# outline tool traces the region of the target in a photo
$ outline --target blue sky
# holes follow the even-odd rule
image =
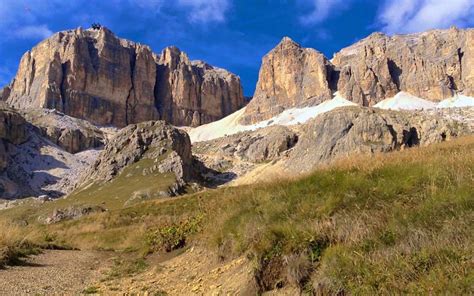
[[[335,52],[377,30],[389,34],[417,32],[433,28],[446,28],[452,26],[465,27],[474,26],[474,0],[262,0],[104,0],[100,1],[80,0],[0,0],[0,85],[6,85],[15,74],[20,59],[23,53],[54,32],[80,26],[88,28],[92,22],[99,22],[114,31],[118,36],[149,45],[156,52],[169,45],[174,45],[187,52],[191,59],[202,59],[214,65],[228,69],[241,77],[245,94],[253,95],[262,56],[278,43],[283,36],[288,36],[306,47],[313,47],[324,53],[330,59]]]

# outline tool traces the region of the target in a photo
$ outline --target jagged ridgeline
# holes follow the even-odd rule
[[[200,61],[190,61],[186,54],[175,47],[165,48],[161,54],[154,54],[148,46],[118,38],[104,26],[98,29],[78,29],[60,32],[45,40],[24,54],[15,78],[9,86],[3,90],[2,98],[11,106],[17,109],[42,108],[55,109],[68,115],[87,120],[95,124],[122,127],[129,124],[161,119],[178,126],[196,126],[219,119],[246,105],[239,77],[223,69],[217,68]]]
[[[418,34],[387,36],[381,33],[376,33],[336,53],[330,61],[323,54],[312,48],[305,48],[286,37],[271,51],[263,58],[256,90],[252,100],[247,107],[241,122],[245,124],[254,123],[271,118],[289,108],[315,105],[331,99],[335,92],[345,99],[363,106],[372,106],[401,92],[405,92],[430,101],[437,102],[458,94],[474,97],[474,30],[453,28],[448,30],[434,30]]]

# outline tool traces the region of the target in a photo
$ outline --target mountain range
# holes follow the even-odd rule
[[[24,54],[15,77],[0,93],[0,294],[39,295],[299,295],[472,294],[473,207],[474,135],[474,29],[435,30],[414,34],[389,36],[376,32],[329,57],[285,37],[263,58],[253,98],[244,97],[239,75],[203,62],[190,60],[185,52],[172,45],[155,54],[150,47],[118,37],[108,29],[95,23],[92,28],[62,31],[51,36]]]
[[[79,28],[56,33],[23,55],[16,75],[12,82],[2,90],[1,167],[0,191],[3,198],[11,198],[46,195],[52,197],[103,189],[130,170],[129,177],[135,175],[137,184],[143,181],[140,176],[166,180],[159,189],[153,184],[148,188],[133,188],[122,193],[129,197],[138,191],[150,191],[152,196],[165,196],[230,184],[241,184],[283,175],[298,176],[334,159],[353,154],[385,152],[444,141],[473,131],[474,82],[474,29],[435,30],[417,34],[388,36],[381,33],[375,33],[340,51],[331,60],[315,49],[303,47],[286,36],[263,59],[254,95],[249,102],[244,96],[238,75],[200,61],[191,61],[183,51],[171,45],[157,55],[147,46],[119,38],[105,27],[87,29]]]

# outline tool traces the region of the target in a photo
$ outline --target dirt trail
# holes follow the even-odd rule
[[[36,256],[32,256],[25,260],[25,264],[21,266],[8,267],[6,270],[0,270],[0,295],[75,295],[80,294],[83,290],[91,285],[102,275],[102,271],[108,264],[107,262],[108,254],[104,252],[80,251],[56,251],[47,251]]]
[[[105,274],[109,271],[113,261],[113,254],[106,252],[80,251],[46,251],[42,254],[30,257],[24,266],[9,267],[5,270],[0,270],[0,295],[80,295],[89,287],[89,292],[100,295],[196,295],[256,295],[252,265],[249,260],[243,257],[224,262],[219,262],[214,255],[204,249],[191,247],[166,256],[158,255],[152,255],[146,259],[149,266],[147,270],[134,276],[106,280]],[[298,295],[298,291],[290,287],[264,295]]]
[[[213,254],[200,248],[194,248],[192,247],[183,253],[165,261],[156,263],[150,262],[150,269],[136,276],[100,283],[100,291],[107,295],[113,293],[133,295],[139,294],[144,295],[158,295],[161,293],[171,296],[176,295],[255,295],[252,283],[252,269],[249,261],[243,257],[227,262],[218,262]]]

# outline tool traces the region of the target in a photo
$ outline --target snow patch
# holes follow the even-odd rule
[[[334,98],[324,102],[316,106],[299,108],[291,108],[284,111],[278,115],[268,120],[262,121],[252,125],[241,125],[239,122],[245,112],[245,107],[220,120],[191,129],[188,132],[192,142],[197,142],[210,140],[245,131],[251,131],[273,125],[283,125],[288,126],[303,123],[324,113],[340,107],[349,106],[357,106],[356,104],[347,100],[336,93]]]
[[[453,108],[470,107],[474,107],[474,98],[467,96],[458,94],[453,97],[449,98],[437,103],[423,99],[405,92],[399,92],[398,94],[391,98],[386,99],[373,106],[380,109],[401,110],[426,110],[438,108]]]
[[[436,103],[420,98],[405,92],[399,92],[398,94],[391,98],[386,99],[373,106],[381,109],[400,110],[423,110],[436,108]]]
[[[456,96],[444,100],[438,103],[437,108],[447,108],[466,107],[474,107],[474,98],[472,97],[461,95],[456,95]]]

